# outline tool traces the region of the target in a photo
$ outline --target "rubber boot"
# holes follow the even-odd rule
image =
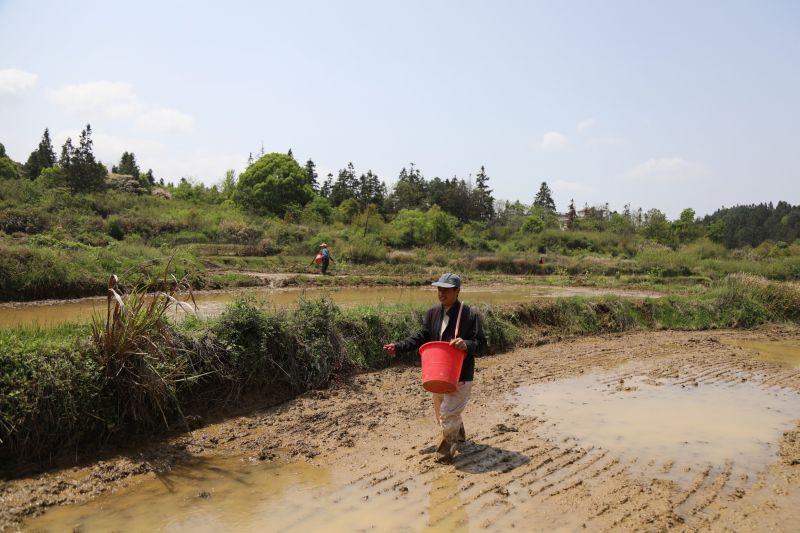
[[[452,442],[445,438],[444,434],[442,434],[439,439],[439,441],[436,450],[438,456],[436,461],[448,463],[452,461],[457,447],[457,442]]]
[[[444,454],[450,448],[450,444],[444,435],[444,433],[441,433],[437,442],[436,449],[436,453],[440,454]]]

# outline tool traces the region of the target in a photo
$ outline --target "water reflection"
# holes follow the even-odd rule
[[[800,411],[800,394],[784,389],[768,389],[753,383],[703,383],[686,386],[665,378],[655,382],[641,377],[629,378],[621,382],[602,373],[571,379],[519,388],[515,399],[521,412],[546,418],[548,422],[543,430],[555,439],[574,438],[582,445],[599,447],[637,464],[652,477],[662,477],[681,482],[688,481],[699,470],[709,467],[724,467],[736,476],[749,476],[775,461],[782,433],[793,427]]]
[[[758,359],[775,362],[794,368],[800,368],[800,340],[766,341],[724,340],[723,344],[742,347],[754,354]]]
[[[242,295],[250,295],[267,306],[278,309],[296,306],[299,297],[316,298],[326,295],[342,306],[394,304],[428,304],[436,301],[435,290],[427,287],[355,287],[337,288],[275,289],[263,287],[224,291],[195,293],[199,317],[204,318],[219,315],[227,305]],[[79,300],[26,303],[10,303],[0,304],[0,327],[11,327],[25,325],[49,326],[71,322],[85,322],[90,320],[93,313],[106,313],[106,298],[87,298]],[[579,287],[545,287],[518,285],[465,287],[462,292],[462,299],[469,303],[504,304],[522,303],[538,298],[560,297],[580,295],[616,294],[641,297],[645,294],[620,291]],[[183,311],[177,310],[172,313],[173,318],[181,318],[187,314]]]
[[[455,471],[449,469],[444,471],[440,469],[434,473],[429,494],[428,509],[428,520],[424,531],[429,533],[438,532],[465,532],[469,530],[469,517],[464,507],[460,494],[459,479]]]

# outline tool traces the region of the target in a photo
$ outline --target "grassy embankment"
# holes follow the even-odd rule
[[[161,311],[169,300],[165,298],[145,305],[133,296],[115,319],[97,321],[94,326],[67,326],[46,330],[26,328],[0,331],[0,469],[8,472],[24,470],[25,465],[45,465],[57,456],[85,457],[107,442],[128,442],[185,426],[187,415],[201,415],[235,405],[256,394],[264,404],[283,401],[307,390],[324,386],[359,369],[377,369],[395,363],[382,354],[381,344],[405,336],[417,327],[425,306],[369,307],[342,310],[327,300],[302,301],[295,311],[267,312],[246,299],[232,304],[219,319],[172,324]],[[746,275],[733,275],[715,283],[701,295],[673,296],[643,301],[615,298],[570,298],[513,306],[481,307],[488,336],[490,354],[505,351],[520,343],[528,332],[547,327],[551,336],[591,334],[642,329],[698,329],[757,326],[765,323],[800,322],[800,288],[797,284],[777,283]],[[399,357],[400,364],[413,362],[413,356]]]
[[[173,189],[172,199],[155,194],[139,196],[117,190],[79,195],[26,180],[0,180],[0,301],[26,300],[104,295],[107,272],[119,272],[130,284],[146,280],[152,271],[160,272],[172,256],[192,276],[195,289],[252,286],[271,282],[235,271],[297,273],[281,282],[288,285],[339,284],[386,285],[425,283],[443,270],[457,271],[476,281],[503,281],[502,275],[533,275],[536,283],[629,286],[683,290],[724,278],[729,273],[744,272],[776,280],[800,280],[800,243],[765,242],[753,249],[731,250],[703,238],[671,248],[655,243],[634,232],[544,230],[536,234],[513,225],[460,224],[438,232],[424,216],[411,225],[401,217],[354,214],[335,207],[324,217],[310,209],[283,219],[259,216],[245,211],[217,193],[206,198],[179,194],[180,188]],[[348,275],[329,278],[302,275],[317,272],[310,260],[321,240],[331,244],[334,258],[333,273]],[[545,264],[538,264],[539,250],[546,250]]]

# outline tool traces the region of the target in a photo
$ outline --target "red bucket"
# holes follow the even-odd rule
[[[317,265],[321,265],[324,259],[322,254],[317,254],[314,259],[314,261]]]
[[[418,349],[422,359],[422,375],[423,387],[431,393],[451,393],[456,391],[464,359],[467,354],[443,341],[433,341],[423,345]]]

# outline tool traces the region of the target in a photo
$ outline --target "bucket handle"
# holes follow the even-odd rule
[[[463,303],[459,302],[460,306],[455,329],[454,338],[458,338],[459,331],[460,327],[460,322],[463,309]]]

